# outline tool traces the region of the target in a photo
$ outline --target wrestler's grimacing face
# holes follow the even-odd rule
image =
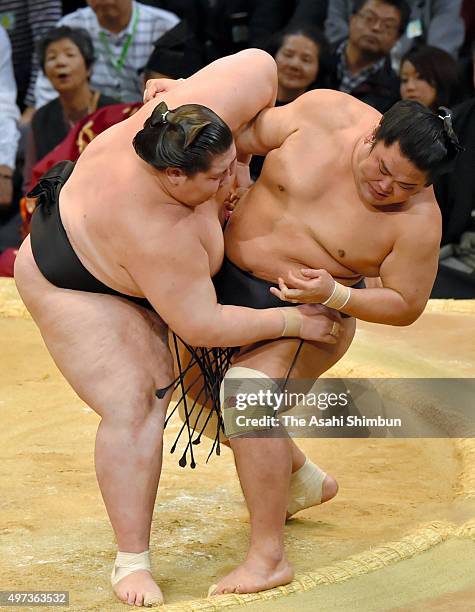
[[[216,155],[213,159],[209,169],[204,172],[200,172],[189,178],[185,181],[184,188],[186,192],[184,199],[188,205],[198,205],[205,202],[218,195],[225,197],[229,192],[231,188],[235,177],[236,169],[236,149],[234,143],[224,154]]]
[[[404,203],[412,196],[425,189],[428,176],[402,155],[398,142],[386,147],[383,142],[378,142],[374,146],[368,156],[359,165],[358,179],[360,191],[365,201],[374,206],[383,206]]]

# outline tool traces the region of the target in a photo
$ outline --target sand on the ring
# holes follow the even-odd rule
[[[0,590],[67,590],[70,594],[70,611],[112,611],[126,608],[111,595],[109,575],[115,552],[113,536],[95,478],[93,456],[98,417],[75,396],[54,365],[33,322],[24,315],[11,284],[0,284],[0,335],[1,341],[0,400],[3,426],[0,430],[0,470],[2,486],[0,521]],[[387,542],[395,541],[433,520],[460,524],[475,517],[475,500],[458,495],[461,459],[455,439],[420,439],[374,438],[370,439],[306,439],[300,443],[307,454],[338,479],[341,491],[331,503],[304,511],[286,525],[287,550],[297,574],[311,572]],[[249,536],[248,517],[229,450],[205,464],[208,442],[197,448],[197,469],[180,468],[168,449],[181,422],[175,420],[165,434],[163,473],[154,514],[151,543],[155,575],[169,604],[205,597],[208,586],[243,559]],[[473,588],[475,540],[450,541],[428,552],[369,575],[261,604],[255,602],[248,607],[265,610],[329,610],[409,609],[412,602],[433,599],[434,609],[448,609]],[[354,345],[332,374],[357,377],[371,376],[475,377],[475,313],[444,312],[438,307],[407,329],[360,323]],[[445,566],[451,585],[435,580]],[[376,607],[364,607],[364,596]],[[122,492],[127,496],[127,481]]]

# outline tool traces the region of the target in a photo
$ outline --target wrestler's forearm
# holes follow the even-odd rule
[[[419,301],[418,305],[410,305],[401,294],[394,290],[387,288],[364,289],[352,289],[350,298],[346,306],[340,312],[368,322],[399,326],[404,326],[412,324],[420,315],[424,308],[426,301]]]
[[[236,187],[239,188],[246,189],[250,187],[253,182],[250,175],[250,164],[252,157],[251,155],[239,156],[238,154],[238,159],[236,171]]]
[[[174,329],[185,341],[194,346],[213,347],[227,347],[240,346],[268,339],[278,338],[282,336],[285,323],[284,315],[280,309],[276,308],[260,310],[234,306],[224,306],[218,304],[216,312],[213,317],[198,322],[194,321],[184,329],[183,335]]]

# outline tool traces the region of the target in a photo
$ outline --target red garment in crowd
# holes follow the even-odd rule
[[[0,253],[0,277],[13,277],[14,264],[18,249],[14,248],[9,248]]]

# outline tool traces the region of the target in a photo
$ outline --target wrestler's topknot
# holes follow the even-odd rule
[[[231,130],[212,110],[204,106],[196,104],[183,105],[174,109],[168,109],[166,103],[162,102],[155,107],[152,114],[146,121],[143,128],[134,138],[133,145],[138,155],[145,161],[160,171],[170,167],[182,169],[187,176],[192,176],[197,173],[207,171],[211,165],[214,156],[222,154],[228,150],[233,141]]]

